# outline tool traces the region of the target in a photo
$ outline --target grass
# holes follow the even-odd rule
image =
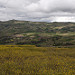
[[[75,34],[74,32],[61,33],[57,32],[58,33],[38,33],[40,32],[36,33],[38,32],[34,32],[32,33],[26,33],[20,34],[18,35],[30,36],[35,36],[35,34],[39,35],[40,34],[42,36],[57,36],[55,35],[64,36],[74,36]]]
[[[74,36],[75,34],[74,32],[69,32],[67,33],[56,33],[56,35],[67,36]]]
[[[75,75],[75,48],[60,48],[44,47],[37,47],[33,45],[0,45],[0,75]]]

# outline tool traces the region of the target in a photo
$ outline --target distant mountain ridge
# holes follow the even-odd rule
[[[47,41],[45,41],[45,39],[50,40],[48,39],[54,37],[58,36],[61,37],[59,36],[63,37],[60,41],[63,41],[64,38],[65,43],[68,38],[69,39],[72,40],[70,42],[71,44],[75,44],[74,40],[75,38],[75,23],[67,22],[55,22],[51,23],[45,22],[37,22],[25,21],[11,20],[9,21],[3,21],[5,22],[1,21],[0,22],[0,40],[1,42],[0,43],[3,44],[35,44],[33,43],[29,43],[32,41],[33,42],[37,42],[38,44],[40,40],[38,39],[44,39],[44,40],[43,44],[44,42],[45,44],[49,42]],[[2,42],[3,37],[5,40],[5,42]],[[67,39],[65,41],[65,37],[67,37]],[[43,42],[39,43],[41,44]],[[59,43],[61,44],[63,42]]]

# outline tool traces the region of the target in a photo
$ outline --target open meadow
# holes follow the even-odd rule
[[[50,47],[37,47],[33,45],[0,45],[0,75],[75,75],[75,48],[58,48],[54,47],[56,48]]]

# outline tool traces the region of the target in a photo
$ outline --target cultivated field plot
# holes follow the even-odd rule
[[[37,47],[33,45],[0,45],[0,75],[75,75],[75,48],[60,48],[44,47]]]

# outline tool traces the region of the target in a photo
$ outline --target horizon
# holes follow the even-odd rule
[[[13,21],[19,21],[30,22],[40,22],[51,23],[75,23],[75,22],[55,22],[57,21],[52,22],[42,21],[35,21],[23,20],[11,19],[10,20],[2,21],[0,19],[0,22],[4,22]]]

